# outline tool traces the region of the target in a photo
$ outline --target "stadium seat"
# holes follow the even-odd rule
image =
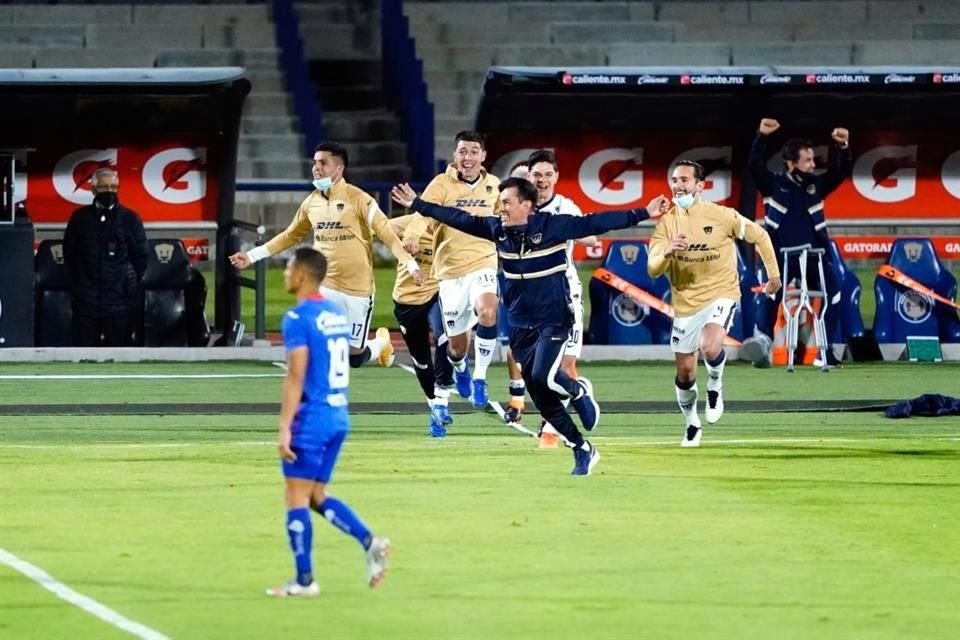
[[[861,287],[860,280],[852,270],[848,268],[840,253],[836,241],[831,240],[829,248],[830,255],[840,279],[842,296],[839,310],[841,318],[836,335],[830,336],[832,345],[864,337],[865,329],[860,309]]]
[[[874,322],[874,335],[878,343],[905,343],[908,336],[938,337],[943,342],[960,342],[960,322],[956,310],[941,303],[936,303],[924,295],[897,284],[879,274],[875,279],[876,311]],[[940,295],[951,300],[955,299],[958,287],[956,279],[940,262],[931,241],[926,238],[902,238],[894,242],[887,263],[919,283],[931,289]]]
[[[149,241],[148,266],[143,280],[144,296],[144,345],[149,347],[168,346],[205,346],[209,337],[209,333],[203,307],[206,293],[204,277],[191,265],[185,248],[179,239],[154,239]]]
[[[672,322],[669,317],[636,302],[625,294],[596,278],[591,278],[589,288],[592,310],[588,333],[592,344],[667,344],[670,338]],[[614,241],[610,246],[601,266],[637,287],[663,300],[669,300],[670,287],[666,277],[651,278],[647,272],[648,247],[645,243],[638,241]]]
[[[740,341],[753,336],[753,330],[756,323],[756,310],[755,305],[751,304],[754,294],[752,290],[759,282],[755,273],[751,267],[750,262],[746,260],[742,250],[738,249],[738,271],[740,283],[740,303],[737,308],[731,328],[728,336]]]
[[[34,303],[35,315],[35,345],[39,347],[60,347],[72,345],[72,313],[70,288],[64,264],[62,240],[45,240],[40,243],[35,256],[35,299]]]

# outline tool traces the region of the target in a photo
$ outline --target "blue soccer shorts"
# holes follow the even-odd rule
[[[282,472],[285,478],[295,478],[315,481],[325,484],[329,482],[341,448],[347,435],[346,431],[331,432],[328,439],[322,446],[306,448],[291,447],[297,458],[292,462],[281,460]]]

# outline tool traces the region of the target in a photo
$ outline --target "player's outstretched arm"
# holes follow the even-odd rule
[[[739,239],[744,240],[756,246],[759,252],[768,276],[768,282],[765,286],[765,293],[772,296],[781,286],[779,269],[770,235],[759,225],[736,212],[735,226],[739,228],[734,233]]]
[[[748,156],[748,169],[755,185],[763,196],[768,196],[773,192],[772,175],[766,166],[768,137],[779,129],[780,125],[776,120],[768,118],[762,119]]]
[[[375,201],[371,201],[370,218],[371,227],[374,233],[392,252],[400,264],[403,264],[419,286],[426,282],[427,276],[420,269],[418,264],[411,254],[406,251],[403,242],[393,230],[389,220],[376,204]]]
[[[494,217],[476,217],[465,211],[450,207],[445,207],[424,201],[416,196],[416,192],[407,184],[402,184],[394,187],[390,193],[395,202],[468,234],[490,240],[494,240],[496,236],[496,230],[499,225],[499,220]]]
[[[285,230],[276,235],[264,244],[246,252],[238,252],[228,257],[232,265],[238,269],[243,269],[258,261],[282,252],[294,246],[303,240],[312,231],[312,224],[307,214],[307,206],[310,196],[301,205],[290,224]]]
[[[836,190],[847,177],[851,176],[853,166],[852,153],[849,146],[850,134],[846,128],[835,128],[830,135],[835,143],[829,154],[827,170],[821,177],[821,184],[824,197]]]
[[[625,210],[612,210],[597,212],[586,216],[580,217],[562,215],[549,217],[549,225],[550,233],[556,238],[562,240],[574,240],[591,235],[599,235],[609,231],[634,226],[645,220],[659,217],[669,208],[665,196],[658,195],[644,208]]]

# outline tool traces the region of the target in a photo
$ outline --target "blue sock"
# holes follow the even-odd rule
[[[324,518],[341,531],[353,537],[362,545],[365,550],[370,547],[372,536],[371,532],[349,506],[334,497],[327,497],[316,509]]]
[[[309,508],[300,508],[287,511],[287,530],[291,548],[295,561],[298,583],[303,586],[313,583],[311,554],[312,550],[312,526]]]

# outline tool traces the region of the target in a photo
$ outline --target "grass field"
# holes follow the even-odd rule
[[[393,303],[391,297],[396,270],[392,268],[376,268],[375,273],[376,294],[374,312],[372,322],[373,327],[385,326],[395,328],[397,324],[393,314]],[[280,318],[290,305],[290,299],[283,289],[282,268],[276,267],[267,270],[267,292],[266,309],[267,331],[280,331]],[[872,327],[875,305],[875,299],[873,287],[876,270],[864,268],[856,271],[862,285],[861,311],[866,327]],[[585,291],[584,302],[586,323],[589,322],[591,307],[588,284],[597,265],[581,263],[578,269]],[[254,330],[254,292],[244,288],[242,302],[243,316],[249,332]],[[207,310],[209,315],[213,307],[213,288],[209,286]]]
[[[367,589],[361,553],[354,542],[315,517],[314,559],[323,594],[313,600],[272,601],[262,591],[293,571],[284,531],[281,483],[274,446],[275,415],[234,411],[235,403],[278,402],[281,371],[267,364],[104,364],[0,365],[0,548],[42,568],[73,589],[170,638],[241,639],[318,636],[334,638],[632,638],[949,638],[960,626],[960,417],[889,421],[876,412],[736,413],[706,430],[700,450],[680,449],[681,424],[676,413],[605,414],[592,439],[604,457],[590,478],[571,478],[572,457],[566,449],[547,450],[458,401],[452,434],[440,441],[426,437],[426,414],[391,412],[391,403],[419,400],[414,378],[398,368],[355,371],[351,400],[383,405],[379,412],[357,414],[332,489],[395,544],[390,576],[378,591]],[[808,368],[792,375],[734,364],[727,368],[727,400],[789,401],[903,399],[925,391],[957,394],[960,365],[849,365],[824,375]],[[82,611],[0,563],[0,638],[122,638],[131,636]],[[672,367],[665,364],[587,365],[580,370],[594,381],[600,400],[664,401],[672,398]],[[110,415],[96,404],[225,403],[221,414]],[[491,389],[504,395],[502,366],[491,370]],[[120,379],[49,379],[41,376],[92,375]],[[186,378],[208,374],[269,376],[255,378]],[[57,416],[42,405],[70,405]],[[178,377],[156,379],[128,377],[165,374]]]

